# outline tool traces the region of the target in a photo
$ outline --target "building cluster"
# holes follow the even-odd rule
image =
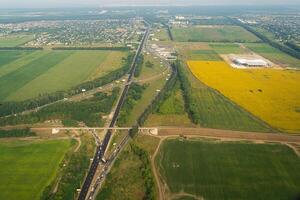
[[[298,14],[292,15],[294,14],[288,15],[264,15],[266,14],[261,15],[257,14],[258,15],[248,15],[240,17],[239,19],[242,23],[246,23],[255,27],[261,28],[264,29],[272,34],[275,40],[284,43],[284,42],[295,41],[296,43],[300,43],[300,15]]]
[[[151,44],[151,48],[153,52],[154,51],[156,55],[157,55],[161,58],[167,60],[176,60],[177,58],[175,51],[168,47],[164,46],[165,47],[159,46],[156,44]]]
[[[143,24],[140,19],[128,19],[124,20],[120,19],[111,19],[107,20],[70,20],[48,21],[43,21],[29,22],[13,24],[0,24],[0,28],[2,35],[6,35],[20,33],[28,33],[34,35],[35,39],[27,44],[28,46],[63,45],[74,45],[87,44],[91,45],[101,43],[121,44],[129,42],[136,42],[138,39],[138,32],[143,28]]]

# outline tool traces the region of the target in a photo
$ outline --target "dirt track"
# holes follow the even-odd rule
[[[261,141],[270,142],[291,143],[300,144],[300,135],[285,134],[275,133],[265,133],[247,132],[235,131],[204,128],[188,128],[168,127],[160,127],[158,132],[158,136],[173,136],[183,135],[190,136],[207,137],[216,138],[227,139],[250,140]]]

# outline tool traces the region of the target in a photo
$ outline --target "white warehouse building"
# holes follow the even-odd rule
[[[237,58],[233,60],[234,63],[238,65],[246,66],[251,67],[261,67],[268,66],[268,63],[265,61],[261,59],[247,59]]]

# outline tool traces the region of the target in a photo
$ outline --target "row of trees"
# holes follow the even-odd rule
[[[131,48],[127,47],[123,46],[125,47],[54,47],[51,49],[56,50],[101,50],[118,51],[129,51],[130,49]]]
[[[99,126],[103,125],[103,122],[101,116],[109,113],[113,105],[118,98],[120,88],[115,88],[110,96],[102,92],[97,94],[93,97],[89,99],[78,102],[71,102],[65,101],[56,103],[43,108],[36,112],[28,114],[7,117],[0,119],[0,126],[8,125],[25,124],[31,124],[45,121],[51,119],[61,119],[64,123],[64,125],[68,126],[72,125],[76,125],[76,122],[84,122],[88,126]]]
[[[0,47],[0,50],[43,50],[43,48],[41,47]]]
[[[140,170],[142,174],[143,180],[144,178],[145,190],[145,195],[143,199],[148,200],[154,200],[155,198],[155,185],[154,178],[152,172],[151,165],[148,153],[147,151],[141,148],[137,145],[135,143],[131,143],[130,146],[134,154],[138,156],[142,163]]]
[[[172,89],[175,85],[176,80],[177,76],[177,67],[175,63],[174,63],[170,66],[172,66],[172,74],[171,76],[165,85],[147,108],[144,111],[138,120],[138,125],[141,126],[143,125],[149,115],[150,114],[158,109],[162,102],[171,95],[172,91]]]
[[[168,35],[170,40],[173,41],[174,39],[174,38],[171,31],[170,26],[164,23],[163,25],[166,27]]]
[[[270,39],[261,33],[258,32],[249,26],[238,21],[239,20],[231,19],[233,22],[234,23],[244,28],[255,35],[259,38],[264,42],[268,43],[269,44],[273,47],[278,49],[298,59],[300,59],[300,52],[294,49],[290,48],[275,41],[271,39]]]
[[[128,91],[128,93],[125,101],[120,112],[120,114],[118,120],[118,124],[121,126],[127,125],[125,124],[128,123],[128,117],[131,113],[134,107],[137,103],[142,97],[142,95],[147,86],[148,85],[140,85],[136,83],[132,83]]]
[[[193,123],[198,124],[200,123],[201,119],[199,112],[196,112],[200,109],[198,107],[199,105],[199,104],[193,102],[197,101],[193,98],[193,90],[190,82],[188,79],[186,72],[183,67],[180,61],[177,61],[176,64],[178,71],[178,75],[183,93],[186,109]]]
[[[21,137],[36,136],[36,133],[33,132],[28,128],[24,129],[20,129],[6,130],[0,130],[0,138],[13,137]]]
[[[134,73],[134,77],[139,77],[141,73],[144,62],[144,55],[142,54],[140,54],[138,58],[136,63],[136,67]]]
[[[38,97],[19,102],[6,102],[0,103],[0,117],[10,115],[32,109],[37,108],[50,103],[55,102],[76,94],[82,93],[82,90],[86,90],[86,91],[102,86],[120,78],[127,73],[130,68],[131,63],[134,56],[131,52],[127,57],[122,59],[122,67],[118,69],[113,71],[102,77],[89,81],[80,84],[66,91],[60,91],[49,94],[38,95]]]
[[[296,51],[300,52],[300,46],[296,44],[293,42],[286,42],[285,45],[295,50]]]

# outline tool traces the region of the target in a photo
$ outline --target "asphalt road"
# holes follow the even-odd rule
[[[104,156],[104,154],[107,148],[112,134],[112,130],[108,130],[105,136],[101,145],[97,146],[96,152],[89,170],[79,195],[78,200],[85,200],[90,187],[95,174],[98,166]],[[117,106],[110,124],[109,127],[114,127],[115,125],[120,112],[120,110],[124,102],[131,83],[133,78],[133,77],[136,67],[137,60],[144,46],[145,42],[148,37],[149,33],[149,27],[145,32],[139,47],[138,48],[133,60],[129,74],[126,84],[123,90],[120,98],[117,104]]]

